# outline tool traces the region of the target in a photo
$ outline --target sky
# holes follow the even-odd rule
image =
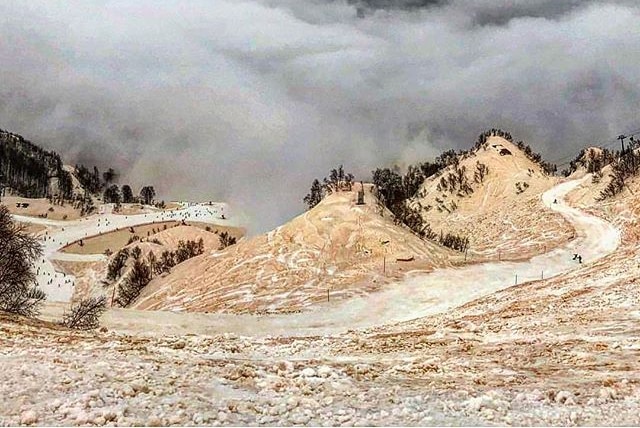
[[[3,0],[0,4],[0,127],[59,152],[68,163],[80,162],[121,171],[120,184],[154,185],[162,198],[228,201],[254,233],[271,229],[305,210],[302,200],[314,178],[322,178],[341,163],[359,179],[368,180],[374,168],[428,161],[446,148],[467,149],[484,129],[504,128],[552,161],[572,155],[584,146],[596,144],[640,126],[640,2],[628,0],[354,0],[78,1],[63,2]]]

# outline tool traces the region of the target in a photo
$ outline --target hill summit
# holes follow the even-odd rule
[[[461,255],[434,243],[422,240],[405,227],[394,222],[392,214],[379,202],[370,184],[364,185],[364,205],[357,205],[359,184],[351,191],[336,192],[327,196],[312,209],[268,233],[243,241],[221,253],[205,254],[181,264],[166,277],[154,279],[147,287],[134,307],[138,309],[204,311],[268,311],[283,312],[301,309],[327,300],[327,292],[330,299],[342,299],[373,291],[395,275],[412,268],[428,271],[435,267],[448,265]]]
[[[571,229],[563,218],[550,212],[543,206],[540,195],[557,183],[557,178],[550,174],[553,167],[545,162],[522,142],[514,143],[501,136],[491,134],[479,140],[474,149],[453,157],[448,166],[426,179],[414,197],[410,199],[409,205],[420,213],[429,230],[435,234],[452,233],[469,238],[469,252],[477,257],[498,255],[504,258],[516,258],[544,251],[542,247],[566,241],[571,235]]]

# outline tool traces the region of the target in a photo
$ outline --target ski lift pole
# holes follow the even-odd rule
[[[386,275],[386,246],[389,242],[389,240],[385,240],[387,241],[381,241],[381,245],[383,249],[383,275]]]

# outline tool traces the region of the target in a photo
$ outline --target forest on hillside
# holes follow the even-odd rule
[[[0,187],[11,188],[17,195],[33,198],[40,198],[48,196],[51,181],[54,177],[58,179],[58,188],[61,193],[60,197],[70,198],[73,190],[71,174],[63,169],[63,164],[59,155],[55,152],[47,151],[16,134],[0,130]]]
[[[418,193],[422,185],[427,178],[441,175],[438,187],[438,191],[447,191],[462,197],[469,195],[474,192],[473,184],[482,183],[489,172],[489,167],[477,161],[474,169],[469,171],[463,166],[459,166],[463,159],[474,156],[479,149],[485,147],[490,137],[497,136],[515,144],[529,160],[539,165],[543,173],[553,176],[557,171],[556,165],[545,161],[540,154],[533,151],[530,146],[522,141],[514,142],[511,133],[498,128],[492,128],[480,134],[470,149],[457,151],[452,149],[443,152],[432,161],[421,162],[408,166],[404,175],[398,166],[376,168],[372,173],[372,181],[376,193],[382,205],[392,212],[395,223],[405,225],[420,238],[432,240],[458,251],[464,252],[469,246],[469,238],[451,233],[435,232],[417,207],[413,206],[410,202]],[[340,167],[331,171],[330,177],[321,181],[315,178],[309,192],[303,200],[310,210],[319,203],[326,195],[335,191],[350,190],[354,179],[353,174],[345,173],[342,164]],[[451,170],[447,176],[442,175],[449,166]],[[471,173],[471,180],[467,176],[467,172]],[[338,184],[345,184],[344,189]],[[450,212],[450,208],[442,208]]]
[[[156,193],[154,187],[148,185],[141,188],[139,196],[135,196],[130,185],[124,184],[121,188],[115,183],[120,175],[111,167],[101,173],[95,165],[91,170],[83,165],[76,165],[72,172],[65,170],[61,157],[55,152],[46,150],[17,134],[0,130],[0,197],[8,190],[14,195],[30,198],[49,198],[52,203],[64,204],[66,200],[73,202],[74,207],[81,210],[82,215],[91,214],[95,209],[92,196],[102,196],[104,203],[114,203],[118,208],[121,203],[143,203],[148,205],[155,202]],[[73,176],[81,185],[74,194]],[[155,203],[162,208],[165,202]]]

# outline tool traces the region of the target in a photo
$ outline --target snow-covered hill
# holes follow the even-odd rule
[[[272,311],[281,312],[307,308],[330,299],[336,300],[362,295],[378,289],[381,285],[411,269],[431,270],[435,267],[450,266],[453,261],[461,259],[461,255],[431,242],[421,240],[404,227],[394,224],[391,214],[383,208],[372,192],[372,185],[365,185],[365,205],[356,205],[357,191],[332,193],[314,208],[271,232],[239,243],[223,252],[201,255],[176,267],[169,276],[156,279],[149,284],[134,307],[139,309],[201,311]]]
[[[469,238],[471,260],[480,260],[488,258],[518,259],[541,253],[570,239],[573,234],[572,228],[563,218],[544,207],[540,195],[558,183],[558,178],[546,174],[538,163],[533,162],[514,144],[501,137],[492,136],[478,148],[458,158],[458,162],[447,167],[440,173],[427,179],[411,202],[412,206],[418,208],[434,232],[452,233]]]

